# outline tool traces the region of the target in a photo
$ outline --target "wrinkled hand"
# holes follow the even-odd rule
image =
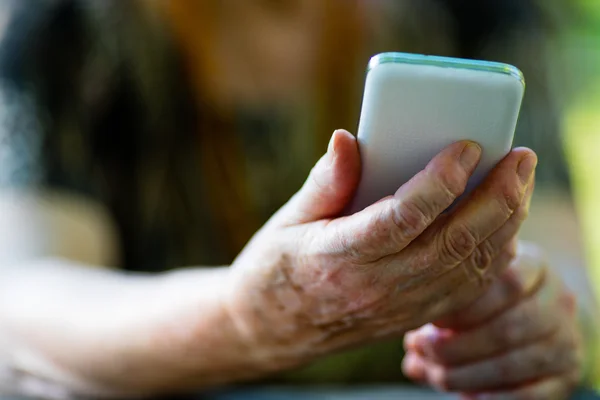
[[[455,143],[436,156],[427,167],[392,195],[351,216],[339,217],[354,193],[360,174],[360,158],[355,137],[344,131],[337,131],[332,138],[327,154],[316,164],[304,186],[257,234],[233,264],[228,309],[254,355],[276,368],[347,347],[389,337],[396,337],[469,303],[485,289],[483,274],[495,274],[505,268],[514,254],[513,241],[528,208],[532,178],[537,160],[534,153],[527,149],[515,149],[493,170],[486,180],[449,215],[440,216],[462,193],[480,158],[480,148],[472,143]]]
[[[568,291],[558,277],[548,270],[540,252],[531,245],[519,246],[519,253],[510,268],[503,272],[484,295],[466,308],[434,324],[427,325],[406,335],[405,342],[407,353],[403,365],[404,372],[410,377],[446,391],[461,392],[465,398],[482,399],[566,399],[580,379],[582,363],[582,341],[576,317],[574,296]]]

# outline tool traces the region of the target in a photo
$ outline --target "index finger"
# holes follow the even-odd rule
[[[407,246],[432,224],[434,220],[456,200],[463,192],[480,159],[482,149],[474,142],[462,141],[449,146],[432,159],[425,169],[416,175],[408,182],[400,187],[394,195],[387,197],[355,214],[332,221],[329,226],[337,236],[341,249],[356,261],[362,263],[368,263],[399,252]]]
[[[491,249],[480,249],[479,246],[510,219],[511,215],[519,208],[524,199],[537,163],[537,156],[529,149],[522,148],[513,150],[496,166],[479,186],[441,224],[437,224],[427,233],[411,244],[410,251],[406,256],[413,259],[426,259],[433,260],[423,271],[420,265],[421,279],[428,279],[432,276],[438,276],[454,268],[470,257],[483,259],[489,258],[489,254],[476,254],[480,250],[489,253]]]

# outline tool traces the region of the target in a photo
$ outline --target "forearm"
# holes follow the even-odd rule
[[[246,378],[262,373],[269,368],[260,364],[237,332],[225,305],[224,296],[228,279],[228,268],[194,269],[155,276],[131,276],[73,265],[59,259],[25,266],[2,273],[0,281],[0,375],[2,389],[23,394],[64,397],[68,394],[102,396],[149,394],[217,384]]]

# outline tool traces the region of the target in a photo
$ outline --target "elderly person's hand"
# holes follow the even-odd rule
[[[439,321],[409,333],[405,338],[407,353],[403,365],[404,371],[408,376],[443,390],[462,393],[465,398],[486,399],[566,399],[579,381],[582,369],[582,339],[576,317],[574,296],[565,287],[559,278],[548,270],[540,251],[531,245],[521,245],[514,261],[509,269],[505,270],[484,295],[464,309]]]
[[[36,397],[77,398],[154,396],[243,380],[307,363],[322,355],[347,347],[398,336],[467,306],[485,292],[489,276],[495,276],[507,268],[514,255],[514,239],[528,209],[536,160],[535,154],[527,149],[513,150],[489,175],[482,184],[450,212],[444,213],[462,193],[480,158],[480,148],[472,143],[455,143],[439,153],[426,168],[392,195],[351,216],[341,217],[357,185],[360,173],[360,157],[355,137],[342,131],[334,134],[328,152],[315,167],[303,188],[258,232],[230,268],[191,268],[154,276],[123,275],[77,266],[62,260],[39,260],[3,271],[0,282],[0,389]]]
[[[449,214],[442,214],[462,193],[480,158],[480,149],[476,144],[463,142],[451,145],[434,158],[424,170],[390,196],[354,215],[337,218],[346,206],[359,179],[360,159],[355,139],[344,130],[334,133],[328,152],[315,167],[301,191],[271,219],[249,244],[233,265],[228,308],[253,355],[275,368],[310,360],[317,356],[340,349],[390,337],[396,337],[468,304],[483,293],[485,286],[484,273],[497,274],[507,267],[514,254],[513,241],[526,214],[537,158],[529,149],[514,149],[491,173],[483,183]]]

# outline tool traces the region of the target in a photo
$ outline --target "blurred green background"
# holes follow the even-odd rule
[[[560,44],[566,58],[568,70],[567,78],[572,89],[570,97],[565,101],[566,109],[563,128],[565,144],[573,178],[575,195],[584,238],[591,275],[597,298],[600,298],[600,0],[578,0],[581,6],[580,23],[576,23]],[[600,390],[600,382],[596,381],[596,390]]]
[[[582,13],[578,17],[583,19],[581,23],[575,24],[561,45],[567,60],[569,85],[574,89],[571,96],[565,103],[567,107],[564,120],[564,137],[575,185],[575,193],[585,238],[589,261],[593,267],[592,272],[596,292],[600,297],[600,97],[600,0],[580,0]]]

